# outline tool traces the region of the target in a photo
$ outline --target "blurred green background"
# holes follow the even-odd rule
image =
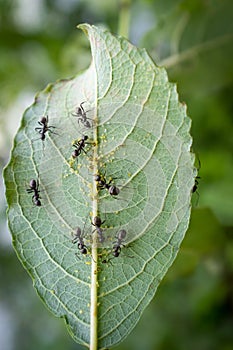
[[[190,227],[177,258],[161,285],[153,301],[130,336],[115,349],[177,350],[190,349],[213,350],[217,349],[228,350],[233,349],[233,151],[232,101],[233,97],[233,2],[229,0],[169,0],[165,1],[153,0],[120,1],[112,0],[53,0],[0,0],[0,165],[2,170],[8,160],[13,137],[19,125],[24,109],[33,102],[35,94],[49,83],[61,78],[67,78],[88,67],[91,58],[88,41],[82,32],[74,28],[78,23],[102,24],[115,33],[129,30],[129,40],[135,45],[146,48],[156,63],[166,67],[171,81],[177,82],[181,101],[187,103],[189,115],[192,119],[193,150],[197,153],[200,161],[198,193],[193,194],[193,208]],[[20,264],[12,248],[10,234],[7,230],[3,184],[1,178],[0,189],[0,341],[2,350],[28,350],[32,348],[44,350],[83,349],[70,338],[62,320],[54,318],[46,309],[34,291],[31,280]]]

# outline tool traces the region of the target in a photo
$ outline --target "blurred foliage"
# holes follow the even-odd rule
[[[166,67],[171,81],[177,82],[181,100],[186,102],[192,121],[193,147],[200,161],[198,192],[193,194],[193,212],[190,226],[175,263],[162,283],[154,300],[147,309],[135,330],[117,349],[176,350],[199,348],[203,350],[233,349],[233,207],[232,124],[233,68],[232,64],[233,38],[233,2],[229,0],[166,0],[136,0],[131,3],[130,41],[139,46],[146,48],[156,63]],[[50,82],[71,76],[89,65],[91,58],[87,38],[74,27],[81,22],[104,25],[116,33],[120,14],[123,9],[119,1],[67,0],[0,0],[0,43],[1,47],[0,62],[0,162],[1,168],[6,164],[13,135],[20,121],[23,110],[33,101],[35,93]],[[19,264],[9,243],[10,237],[5,225],[5,205],[3,201],[3,187],[1,181],[0,236],[0,331],[1,345],[4,350],[16,350],[33,348],[42,350],[81,349],[69,336],[61,320],[56,320],[44,307],[35,294],[30,279]]]

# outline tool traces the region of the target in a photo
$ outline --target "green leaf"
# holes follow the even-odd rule
[[[166,71],[155,66],[145,51],[137,48],[121,37],[115,37],[106,31],[87,24],[80,26],[90,39],[93,61],[88,70],[70,80],[63,80],[49,86],[36,96],[34,104],[25,112],[20,128],[15,138],[11,159],[5,171],[6,194],[9,207],[8,218],[14,246],[19,258],[32,277],[37,292],[54,315],[65,318],[71,335],[76,341],[95,349],[109,347],[121,342],[134,327],[143,311],[153,297],[160,282],[175,258],[188,225],[190,214],[190,200],[196,174],[191,153],[190,120],[187,116],[185,105],[179,103],[175,85],[168,82]],[[116,199],[111,197],[107,190],[97,191],[95,177],[96,172],[104,175],[106,179],[119,187],[120,192]],[[83,152],[74,161],[71,156],[73,140],[81,139],[82,135],[88,135],[87,154]],[[39,178],[41,207],[34,206],[32,202],[33,193],[26,193],[30,180]],[[83,240],[89,252],[85,257],[72,242],[72,235],[79,226],[83,231]],[[49,116],[49,126],[57,127],[47,132],[45,140],[41,141],[35,130],[42,116]],[[72,114],[83,101],[92,128],[85,128]],[[100,244],[96,230],[91,224],[90,212],[94,216],[98,215],[104,223],[103,228],[104,242]],[[119,258],[113,257],[112,248],[120,228],[128,232],[122,243]]]

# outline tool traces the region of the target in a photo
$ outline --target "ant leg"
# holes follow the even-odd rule
[[[34,204],[35,195],[33,195],[32,198],[32,203]]]
[[[59,135],[59,134],[49,129],[53,126],[49,127],[48,126],[48,131],[53,134]],[[53,128],[55,128],[54,126]]]
[[[39,127],[38,127],[34,129],[36,130],[34,131],[38,131],[41,135],[43,131],[43,129]]]
[[[81,108],[83,112],[85,112],[83,107],[82,106],[85,102],[86,104],[86,101],[82,101],[84,102],[80,103],[80,108]]]
[[[53,128],[55,129],[58,128],[54,126],[50,126],[46,128],[48,129]]]
[[[75,256],[80,260],[81,260],[78,253],[76,251]]]
[[[95,261],[92,255],[93,254],[90,254],[92,259],[94,262],[95,263],[97,263],[97,261]]]

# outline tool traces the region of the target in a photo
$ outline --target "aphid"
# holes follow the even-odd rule
[[[40,127],[36,127],[35,130],[38,131],[39,134],[41,134],[41,137],[40,137],[43,142],[45,140],[46,132],[48,131],[54,134],[58,134],[52,130],[50,129],[56,129],[56,127],[52,126],[48,126],[48,114],[45,118],[45,116],[42,117],[40,121],[38,121],[38,124],[42,126]]]
[[[124,248],[124,245],[122,243],[124,240],[126,236],[127,232],[123,229],[119,231],[116,237],[118,241],[114,242],[113,249],[113,256],[115,257],[119,257],[121,250],[122,245]]]
[[[72,157],[75,158],[76,158],[80,155],[82,151],[86,154],[87,153],[84,149],[84,147],[89,143],[85,141],[89,138],[87,137],[89,136],[83,135],[81,139],[74,143],[73,146],[75,149],[72,153]]]
[[[32,203],[36,206],[41,206],[40,196],[39,193],[40,193],[39,186],[39,180],[35,181],[37,180],[31,179],[29,184],[29,188],[25,190],[28,192],[26,193],[34,193],[32,197]]]
[[[101,261],[102,264],[108,264],[108,263],[112,264],[111,261],[113,258],[113,257],[108,259],[106,258]],[[99,257],[101,258],[102,256],[100,253]]]
[[[105,241],[105,237],[103,235],[103,229],[102,231],[101,226],[105,221],[105,220],[102,222],[100,217],[96,216],[97,217],[94,217],[92,224],[96,229],[94,230],[98,232],[97,233],[99,237],[99,242],[102,243]]]
[[[85,246],[84,241],[82,236],[82,232],[80,228],[78,227],[76,230],[75,234],[74,235],[74,240],[73,238],[72,243],[78,243],[78,248],[81,253],[82,254],[86,255],[88,251],[86,245]]]
[[[82,105],[86,102],[85,101],[81,103],[79,107],[77,107],[75,113],[72,113],[73,116],[78,118],[78,123],[80,122],[87,128],[91,128],[91,124],[88,120],[88,119],[91,120],[90,118],[87,118],[86,113],[89,111],[85,111]]]
[[[108,183],[104,175],[95,174],[94,177],[94,178],[97,183],[97,188],[101,190],[102,189],[106,189],[109,193],[112,196],[116,196],[120,193],[120,189],[114,185],[111,184],[111,182],[115,179],[113,178],[112,177]]]

